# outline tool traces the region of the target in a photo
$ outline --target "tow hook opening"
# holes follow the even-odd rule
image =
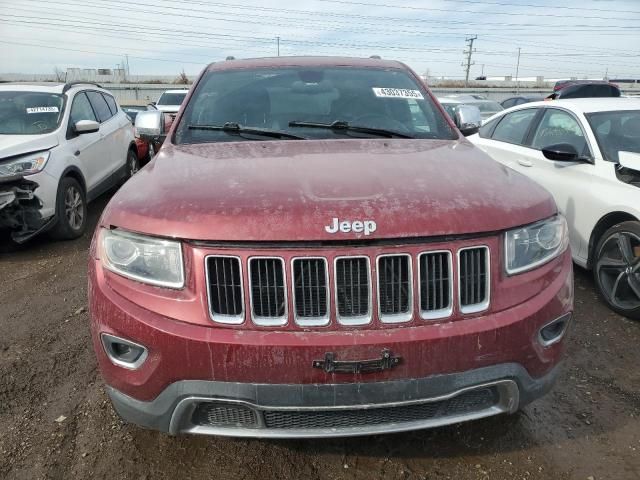
[[[564,336],[570,323],[573,314],[570,312],[556,319],[542,327],[539,332],[539,342],[545,347],[550,346],[560,341]]]
[[[146,361],[148,354],[148,349],[142,345],[136,343],[125,339],[108,334],[102,333],[101,339],[105,352],[112,363],[119,366],[129,369],[137,369]]]

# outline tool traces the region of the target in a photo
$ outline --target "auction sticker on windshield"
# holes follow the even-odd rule
[[[26,112],[29,114],[36,113],[58,113],[59,111],[58,107],[54,106],[47,106],[43,107],[34,107],[26,108]]]
[[[378,97],[383,98],[392,98],[415,99],[424,99],[422,93],[418,90],[407,89],[389,88],[383,88],[373,87],[374,94]]]

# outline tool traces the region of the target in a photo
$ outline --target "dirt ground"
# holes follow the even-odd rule
[[[611,313],[597,298],[588,272],[576,270],[576,313],[562,376],[552,393],[515,414],[440,429],[402,434],[337,440],[277,441],[243,440],[189,436],[173,437],[123,424],[115,414],[105,394],[90,342],[86,304],[86,271],[90,234],[76,241],[56,244],[44,238],[19,247],[9,245],[6,238],[0,238],[0,478],[19,479],[53,478],[182,479],[447,479],[640,479],[640,325]],[[105,196],[90,208],[93,225],[108,200]]]

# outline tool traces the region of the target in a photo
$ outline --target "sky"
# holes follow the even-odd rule
[[[55,69],[78,68],[113,68],[127,60],[132,75],[177,75],[182,71],[194,76],[209,62],[222,60],[230,55],[240,58],[276,56],[279,36],[279,55],[314,55],[379,56],[403,61],[419,73],[436,77],[463,78],[465,39],[476,35],[470,77],[515,75],[520,51],[519,76],[598,78],[640,78],[640,0],[300,0],[294,1],[218,0],[70,0],[0,0],[0,73],[53,73]]]

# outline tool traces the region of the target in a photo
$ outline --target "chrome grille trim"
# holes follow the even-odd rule
[[[255,256],[248,259],[248,275],[251,316],[253,323],[260,326],[282,326],[287,323],[288,315],[288,291],[286,269],[284,260],[280,257],[262,256]],[[253,277],[253,263],[261,261],[272,261],[277,262],[281,265],[282,281],[282,285],[277,284],[277,271],[268,271],[264,279],[260,278],[262,273],[259,270],[259,284],[255,283]],[[279,297],[278,290],[282,289],[282,315],[270,316],[258,315],[256,312],[256,302],[261,302],[260,309],[264,308],[265,301],[268,309],[274,307],[279,310],[276,304],[270,302],[278,302]],[[267,296],[260,298],[260,295],[266,287],[267,292]],[[256,286],[259,290],[258,299],[254,293]],[[274,289],[274,296],[270,294],[271,289]]]
[[[208,303],[208,309],[211,320],[218,323],[235,325],[242,324],[245,318],[245,306],[244,289],[243,268],[241,259],[237,256],[223,255],[207,255],[205,258],[205,269],[207,285],[206,287]],[[223,314],[214,312],[214,304],[212,301],[212,294],[213,286],[211,280],[210,259],[217,259],[215,258],[228,259],[236,261],[239,271],[239,276],[240,282],[239,286],[240,290],[241,312],[236,315]],[[221,293],[219,288],[216,293],[217,294]]]
[[[334,292],[336,319],[339,324],[350,326],[370,324],[372,317],[372,284],[370,258],[364,255],[356,256],[339,256],[334,258]],[[357,315],[349,316],[340,314],[340,294],[338,272],[338,265],[339,261],[354,260],[357,259],[364,259],[366,263],[367,273],[367,315]],[[353,289],[353,281],[351,287]],[[362,284],[358,283],[359,287]],[[346,270],[345,275],[346,278]]]
[[[377,282],[377,295],[378,315],[381,322],[386,323],[401,323],[410,321],[413,315],[413,273],[412,256],[408,254],[384,254],[378,256],[376,260]],[[387,302],[383,302],[389,282],[387,276],[389,272],[381,264],[380,262],[390,258],[406,259],[407,274],[406,311],[402,311],[402,279],[398,282],[391,280],[391,303],[392,313],[385,313],[383,303],[388,303],[388,297]],[[396,277],[396,267],[395,262],[392,266],[391,276]],[[403,262],[399,262],[400,275],[402,276],[402,269]],[[398,303],[398,311],[396,312],[396,300]]]
[[[418,297],[420,313],[421,318],[425,320],[432,320],[446,318],[452,315],[453,311],[453,260],[451,251],[447,250],[437,250],[433,251],[427,251],[419,253],[417,257],[418,261]],[[437,280],[429,275],[429,268],[428,257],[433,257],[438,255],[438,268],[441,274],[438,280],[439,286],[433,285],[433,291],[439,290],[438,295],[444,297],[445,288],[448,295],[448,301],[445,305],[444,298],[436,303],[439,308],[429,308],[427,296],[430,290],[429,286],[423,283],[431,281],[435,282]],[[445,281],[442,274],[442,266],[440,262],[442,255],[446,255],[446,267],[448,268],[447,285],[443,285]],[[427,264],[423,267],[423,259],[424,257]],[[427,308],[425,308],[424,302],[427,302]]]
[[[461,314],[467,314],[480,312],[485,310],[489,307],[490,299],[491,274],[490,263],[490,249],[486,246],[482,245],[480,246],[465,247],[459,249],[457,254],[458,266],[457,270],[458,276],[458,302]],[[470,259],[464,253],[470,251],[484,252],[484,263],[479,256],[474,256]],[[463,272],[463,262],[467,262],[464,267],[465,272]],[[484,267],[484,273],[480,270]],[[481,291],[484,285],[484,292]]]
[[[292,292],[294,320],[298,325],[305,326],[325,326],[329,324],[331,303],[330,300],[330,289],[328,265],[327,259],[323,257],[295,257],[291,259]],[[303,309],[310,306],[312,312],[316,306],[320,312],[322,309],[322,299],[317,286],[320,282],[320,278],[315,278],[315,286],[313,283],[313,278],[305,281],[304,274],[304,269],[300,279],[302,283],[302,298],[296,297],[296,291],[298,287],[296,276],[296,262],[304,262],[307,261],[321,261],[323,265],[322,272],[324,275],[324,315],[312,316],[300,315],[298,311],[299,301],[303,305]],[[309,288],[309,297],[304,293],[306,288]],[[319,270],[315,270],[316,276]],[[316,303],[314,305],[314,295]]]

